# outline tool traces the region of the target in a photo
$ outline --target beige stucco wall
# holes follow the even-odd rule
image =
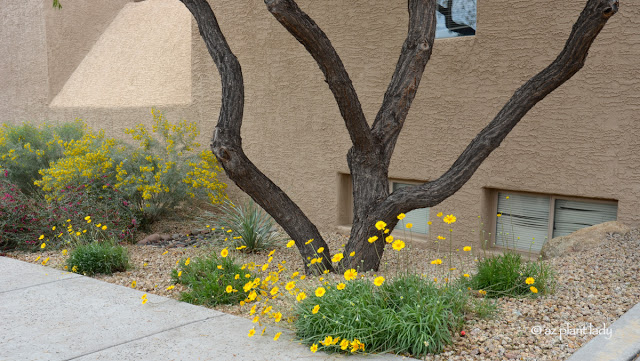
[[[584,69],[530,112],[458,193],[431,211],[432,215],[440,211],[457,215],[456,240],[463,242],[477,240],[478,216],[491,217],[493,210],[487,188],[581,197],[618,200],[619,220],[633,226],[640,226],[640,129],[636,113],[640,106],[640,31],[640,2],[622,0],[620,12],[612,18],[594,44]],[[261,1],[232,0],[210,0],[227,40],[243,67],[246,96],[243,138],[246,154],[269,176],[290,195],[319,227],[331,231],[338,225],[340,174],[348,173],[346,154],[350,144],[342,119],[319,69],[301,45],[274,20]],[[450,166],[472,138],[492,119],[516,88],[555,58],[585,2],[558,3],[550,0],[513,0],[508,7],[496,6],[497,0],[478,1],[477,36],[436,40],[433,54],[397,145],[389,173],[391,178],[422,181],[436,179]],[[301,0],[297,3],[323,28],[335,46],[351,76],[368,120],[373,120],[395,65],[406,32],[406,1],[397,0],[383,1]],[[1,89],[0,110],[8,108],[6,104],[18,104],[22,112],[9,111],[7,121],[21,120],[19,114],[29,114],[38,119],[69,120],[78,116],[117,135],[126,126],[150,119],[148,106],[109,108],[83,107],[49,108],[43,99],[47,99],[48,80],[46,60],[40,58],[51,45],[37,40],[41,33],[34,31],[27,40],[35,46],[20,46],[11,35],[1,35],[0,40],[40,60],[32,61],[39,73],[26,83],[30,97],[17,97]],[[192,22],[191,66],[192,86],[191,104],[178,105],[156,104],[171,119],[197,120],[201,126],[203,144],[207,144],[219,111],[220,84],[216,69],[199,36],[197,26]],[[443,223],[434,222],[431,239],[444,231]]]

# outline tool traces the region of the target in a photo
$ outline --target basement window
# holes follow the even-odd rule
[[[396,231],[406,230],[406,225],[411,222],[412,225],[411,232],[420,234],[427,235],[429,231],[429,227],[428,223],[429,219],[429,208],[419,208],[411,211],[407,213],[404,219],[400,221],[396,227]],[[395,191],[401,188],[413,185],[414,184],[403,183],[392,181],[391,182],[392,191]]]
[[[537,195],[506,192],[497,192],[497,209],[495,239],[496,246],[514,249],[521,251],[539,252],[547,239],[568,235],[580,229],[617,219],[617,201],[589,200],[541,195]]]

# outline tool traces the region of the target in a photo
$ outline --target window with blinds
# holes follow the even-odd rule
[[[419,209],[416,209],[407,213],[405,218],[398,223],[398,226],[396,226],[396,230],[401,230],[405,229],[406,224],[410,223],[413,225],[411,229],[412,232],[422,234],[428,234],[429,229],[429,225],[427,223],[429,219],[429,208],[423,208]],[[393,191],[403,187],[410,186],[410,184],[394,182],[392,183]]]
[[[550,196],[498,192],[497,210],[499,215],[496,219],[495,245],[523,251],[539,252],[547,239],[555,237],[564,236],[586,227],[617,219],[617,204],[612,202],[582,201],[564,199]]]
[[[496,238],[496,245],[513,249],[523,250],[540,251],[545,240],[548,234],[550,210],[549,203],[551,202],[549,197],[516,194],[509,194],[498,192],[498,212],[501,216],[497,217]]]
[[[588,202],[557,199],[555,202],[553,237],[566,236],[580,229],[609,221],[613,221],[617,219],[617,205],[606,203],[592,203]]]

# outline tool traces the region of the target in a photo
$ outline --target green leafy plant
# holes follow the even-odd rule
[[[304,300],[300,305],[295,323],[297,335],[304,343],[320,345],[320,349],[330,352],[356,352],[354,345],[366,345],[365,352],[372,353],[392,352],[420,357],[430,353],[440,353],[445,345],[452,344],[452,333],[460,330],[463,326],[465,313],[471,312],[475,309],[467,289],[453,285],[440,287],[418,275],[404,274],[378,287],[372,281],[361,279],[347,282],[342,291],[335,286],[327,287],[326,293],[320,297],[315,296]]]
[[[7,171],[8,179],[17,185],[21,191],[28,195],[32,194],[36,189],[33,182],[41,178],[39,170],[48,167],[50,162],[56,161],[63,156],[64,144],[74,139],[80,139],[84,134],[85,124],[78,120],[72,123],[64,123],[60,125],[53,125],[45,123],[36,126],[29,123],[18,125],[4,124],[0,129],[0,167]]]
[[[108,241],[96,241],[86,244],[80,244],[71,252],[69,257],[66,262],[69,270],[73,272],[90,276],[96,274],[111,274],[115,272],[120,272],[125,271],[129,268],[128,255],[126,248],[120,246]]]
[[[218,223],[228,230],[232,230],[231,235],[233,236],[234,246],[244,252],[255,252],[272,248],[277,242],[281,240],[277,232],[273,232],[274,223],[273,219],[265,212],[256,205],[253,201],[249,201],[246,205],[235,205],[231,203],[224,203],[220,208],[223,214]]]
[[[180,268],[172,270],[172,278],[174,283],[186,285],[189,290],[181,293],[180,299],[185,302],[212,307],[221,304],[237,304],[246,299],[249,291],[245,291],[244,286],[247,282],[252,280],[251,274],[243,267],[236,264],[232,258],[228,257],[221,257],[214,254],[208,257],[199,258],[192,260],[188,259],[180,261]]]
[[[471,278],[470,283],[473,288],[486,292],[487,297],[493,298],[507,296],[512,297],[533,296],[537,294],[548,294],[553,292],[555,282],[554,273],[550,265],[541,262],[525,262],[520,254],[509,252],[500,255],[487,257],[479,261],[478,266],[478,272]]]

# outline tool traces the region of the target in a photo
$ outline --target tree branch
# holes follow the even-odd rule
[[[351,80],[340,58],[326,35],[312,19],[298,7],[294,0],[264,0],[268,10],[306,49],[314,59],[325,76],[325,80],[333,94],[345,123],[354,147],[367,151],[373,146],[373,138],[360,104],[358,97]]]
[[[419,208],[435,206],[460,189],[471,177],[484,160],[495,150],[529,110],[546,96],[568,80],[583,67],[590,47],[610,17],[618,11],[618,0],[589,0],[573,27],[570,35],[562,51],[551,64],[520,87],[493,120],[472,141],[446,173],[436,180],[421,185],[403,188],[391,194],[378,209],[387,209],[384,213],[396,214]]]
[[[328,247],[316,227],[287,195],[254,165],[243,152],[240,131],[242,123],[244,100],[243,78],[240,65],[228,45],[220,29],[214,14],[207,0],[181,0],[193,15],[198,25],[200,33],[220,73],[222,84],[222,104],[217,125],[213,137],[211,148],[231,180],[274,218],[277,223],[294,239],[303,259],[303,263],[308,272],[320,273],[325,269],[333,270],[331,263],[331,257]],[[309,270],[307,266],[307,257],[316,257],[316,250],[323,246],[326,251],[322,252],[323,262],[318,262],[315,269]],[[307,244],[306,240],[314,238],[314,242]]]
[[[431,55],[434,41],[436,24],[436,0],[408,0],[409,20],[408,32],[395,70],[384,97],[383,102],[372,127],[374,135],[383,146],[384,158],[388,167],[397,140],[420,83],[422,75]]]

